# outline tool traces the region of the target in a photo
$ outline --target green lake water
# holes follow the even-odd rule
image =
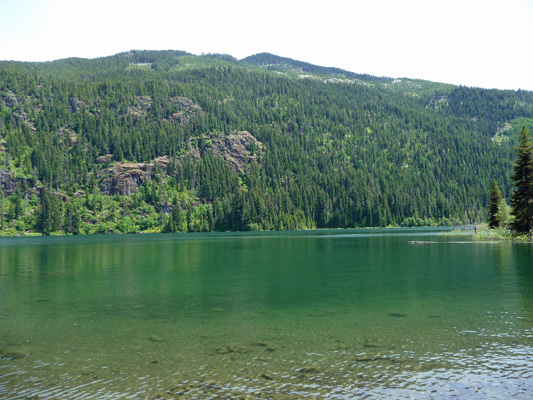
[[[439,235],[435,230],[403,229],[367,229],[301,232],[178,234],[0,239],[0,398],[13,399],[211,399],[236,398],[301,399],[365,399],[533,398],[533,244],[481,243]]]

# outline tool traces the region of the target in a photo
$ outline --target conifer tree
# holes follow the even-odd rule
[[[499,227],[499,221],[497,217],[501,203],[502,199],[502,194],[500,190],[496,180],[493,179],[490,191],[489,215],[489,227],[492,229]]]
[[[518,233],[526,233],[530,232],[533,226],[533,141],[530,133],[527,128],[523,127],[519,137],[519,144],[516,148],[517,156],[517,160],[514,165],[514,172],[512,178],[515,183],[515,191],[512,198],[512,214],[515,218],[511,228]]]
[[[0,185],[0,229],[3,229],[4,219],[4,212],[3,205],[4,193],[1,184]]]
[[[48,235],[53,232],[60,231],[60,224],[61,214],[59,205],[59,201],[56,195],[52,193],[47,189],[43,188],[41,195],[41,230],[44,235]]]
[[[80,214],[79,210],[76,208],[75,207],[72,223],[72,233],[73,235],[77,235],[80,234],[81,217]]]

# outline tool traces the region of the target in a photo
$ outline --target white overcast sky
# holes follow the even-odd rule
[[[405,77],[489,88],[533,90],[533,0],[351,0],[306,1],[278,0],[260,1],[246,0],[143,0],[0,0],[0,60],[41,61],[72,57],[95,58],[134,49],[175,49],[197,54],[213,52],[230,54],[240,59],[261,52],[267,52],[319,65],[342,68],[353,72],[398,78]]]

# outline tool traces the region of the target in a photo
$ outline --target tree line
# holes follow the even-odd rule
[[[434,110],[425,101],[370,85],[324,82],[320,80],[292,78],[239,63],[229,57],[216,57],[217,65],[180,68],[182,56],[190,62],[196,58],[181,52],[131,52],[94,60],[69,59],[50,63],[0,63],[0,168],[3,172],[1,211],[2,230],[7,234],[30,232],[54,233],[167,232],[407,226],[450,224],[488,216],[489,195],[486,190],[495,176],[504,198],[511,196],[512,143],[492,141],[494,124],[472,117],[474,106],[463,112],[454,96],[448,111]],[[214,150],[212,141],[225,142],[242,130],[250,133],[263,148],[259,151],[254,143],[240,151],[245,163],[239,170]],[[528,116],[533,100],[521,93],[502,91],[503,104],[494,106],[500,121]],[[135,186],[127,192],[108,189],[117,178],[109,172],[116,165],[134,165],[141,167]],[[464,96],[465,104],[487,101],[494,93],[476,90],[476,96]],[[150,167],[159,156],[171,160],[167,168]],[[130,68],[134,63],[149,64],[149,68]],[[216,54],[197,58],[205,63]],[[461,88],[456,97],[469,90]]]
[[[500,227],[507,228],[519,234],[526,234],[531,233],[533,226],[533,142],[530,131],[524,126],[518,140],[518,144],[515,148],[517,161],[514,163],[512,179],[514,186],[511,202],[512,207],[509,207],[502,195],[497,182],[493,180],[490,191],[490,208],[489,227],[493,229]]]

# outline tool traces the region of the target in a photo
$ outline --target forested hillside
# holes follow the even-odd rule
[[[533,93],[467,88],[415,80],[378,78],[262,54],[239,61],[228,55],[195,56],[179,51],[133,51],[95,60],[69,59],[43,63],[0,62],[0,222],[3,235],[28,232],[59,233],[112,233],[324,228],[432,224],[484,220],[492,178],[496,179],[505,196],[509,198],[514,144],[521,125],[531,125],[533,118]]]

